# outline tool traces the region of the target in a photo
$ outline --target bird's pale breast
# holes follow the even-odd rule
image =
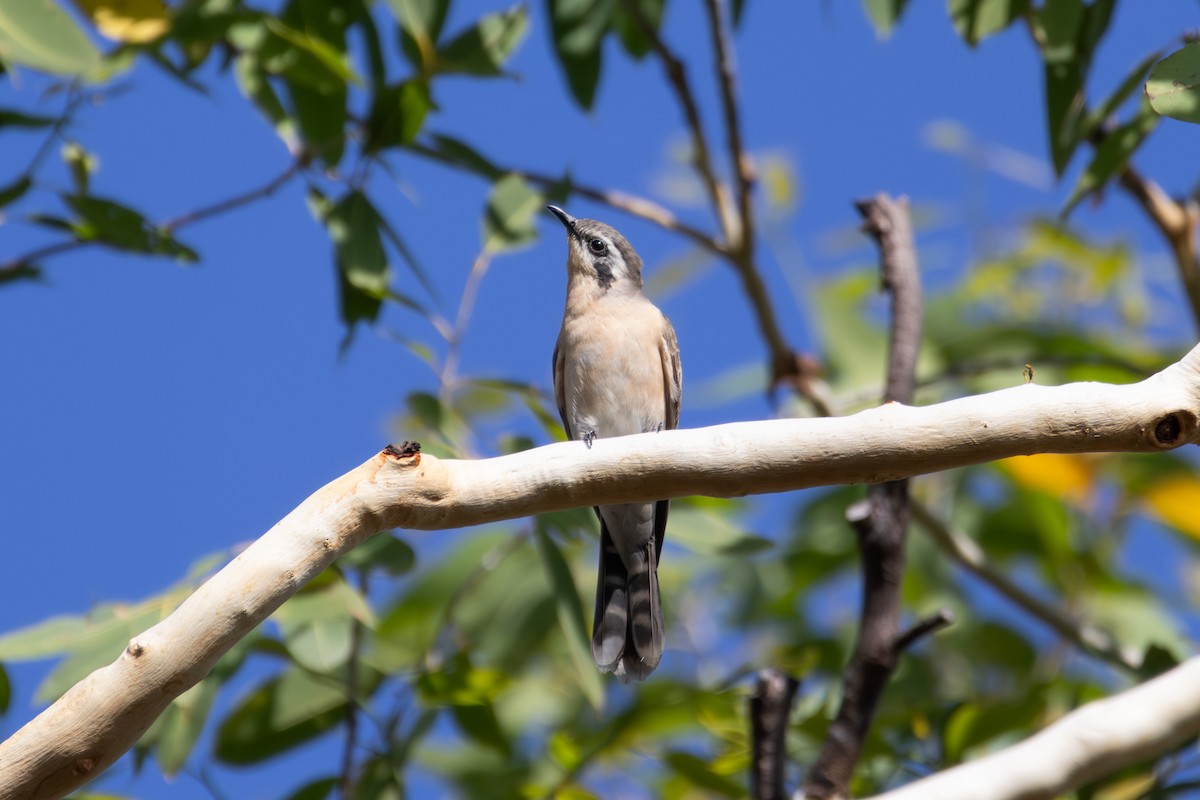
[[[590,429],[599,437],[621,436],[659,429],[665,419],[664,375],[660,350],[663,324],[661,312],[645,299],[639,297],[595,303],[586,315],[568,316],[564,321],[560,344],[564,356],[566,412],[577,438]]]

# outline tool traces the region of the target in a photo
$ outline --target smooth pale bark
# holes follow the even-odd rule
[[[740,496],[835,484],[880,482],[1017,455],[1050,452],[1154,452],[1196,441],[1200,404],[1200,345],[1179,362],[1143,382],[1125,386],[1091,383],[1046,387],[1030,384],[922,408],[891,404],[848,417],[752,422],[597,440],[589,451],[581,442],[559,443],[503,457],[474,461],[444,460],[389,448],[316,492],[202,586],[165,620],[132,640],[116,662],[91,674],[4,743],[0,743],[0,798],[57,798],[85,783],[125,753],[173,699],[206,675],[217,659],[332,561],[377,532],[391,528],[448,529],[565,508],[647,501],[685,495]]]
[[[1080,707],[1026,740],[1001,751],[945,771],[872,799],[880,800],[1049,800],[1118,770],[1166,753],[1200,734],[1200,658],[1193,658],[1164,674],[1124,692]]]

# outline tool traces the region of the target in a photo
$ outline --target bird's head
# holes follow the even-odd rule
[[[609,225],[590,219],[576,219],[557,206],[549,205],[548,209],[560,220],[566,229],[568,244],[568,272],[570,277],[595,280],[603,292],[618,288],[640,290],[642,286],[642,260],[624,237]]]

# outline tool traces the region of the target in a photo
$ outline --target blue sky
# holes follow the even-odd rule
[[[255,538],[321,484],[361,462],[398,435],[389,425],[409,391],[436,385],[427,368],[387,335],[388,329],[431,341],[435,334],[416,317],[388,310],[378,332],[364,330],[342,358],[328,238],[305,209],[302,183],[294,183],[267,201],[188,229],[180,237],[203,254],[195,268],[92,249],[47,260],[45,284],[25,283],[0,289],[0,387],[0,522],[9,568],[0,586],[0,632],[85,609],[99,600],[138,600],[176,581],[196,559]],[[795,303],[784,272],[792,269],[802,284],[873,259],[870,248],[835,248],[832,235],[858,224],[851,200],[880,190],[909,194],[918,206],[938,210],[938,223],[920,235],[927,276],[956,271],[981,242],[980,213],[996,238],[1035,213],[1055,214],[1072,183],[1037,187],[967,167],[961,159],[929,147],[923,134],[934,120],[956,120],[976,137],[1046,162],[1039,59],[1024,31],[1009,32],[970,51],[950,28],[943,2],[915,1],[894,37],[880,44],[857,3],[751,1],[736,40],[747,144],[754,153],[785,158],[795,168],[802,198],[796,214],[781,222],[803,259],[766,257],[762,265],[788,337],[800,347],[813,347],[808,309]],[[510,65],[519,81],[445,80],[427,128],[473,141],[498,162],[553,173],[568,167],[580,181],[671,201],[669,178],[683,173],[670,154],[685,140],[683,124],[654,59],[632,64],[610,43],[596,108],[578,112],[551,57],[542,3],[534,3],[531,34]],[[123,81],[130,89],[83,113],[72,134],[101,158],[93,189],[163,219],[238,193],[275,176],[289,162],[286,150],[225,76],[205,72],[209,95],[192,93],[143,64]],[[548,387],[550,356],[561,313],[565,251],[557,221],[546,215],[535,245],[497,259],[484,280],[462,351],[462,372],[513,377]],[[479,245],[484,182],[411,158],[395,160],[397,183],[378,173],[367,191],[407,239],[437,286],[442,312],[451,316]],[[678,330],[688,387],[759,359],[764,351],[735,277],[720,265],[660,303]],[[1161,0],[1151,16],[1142,4],[1123,2],[1096,64],[1093,85],[1107,91],[1139,60],[1197,23],[1195,2]],[[687,58],[715,146],[723,150],[702,16],[687,3],[672,3],[664,37]],[[1196,128],[1167,121],[1138,156],[1138,166],[1177,193],[1191,190],[1195,147]],[[686,242],[643,222],[573,199],[567,210],[616,224],[642,253],[648,272],[688,253]],[[1099,208],[1080,207],[1077,223],[1162,257],[1163,246],[1124,197],[1114,193]],[[685,387],[683,424],[688,427],[768,416],[772,410],[762,397],[690,407]],[[39,97],[44,80],[22,71],[0,86],[0,105],[55,114],[61,100]],[[0,728],[5,736],[29,717],[31,694],[46,664],[13,666],[17,695]],[[45,240],[18,216],[0,225],[0,258],[19,254]],[[20,170],[41,139],[5,132],[0,181]],[[153,776],[135,785],[142,796],[208,797],[187,778],[168,790]],[[452,31],[499,4],[460,2],[446,27]],[[234,796],[274,797],[282,789],[268,777],[245,787]],[[706,229],[713,225],[702,207],[680,212]],[[1176,337],[1182,353],[1192,333],[1181,326]],[[104,785],[115,792],[131,787],[118,779]],[[420,292],[403,271],[400,288]]]

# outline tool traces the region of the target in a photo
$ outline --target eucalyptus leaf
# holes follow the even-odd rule
[[[591,655],[591,640],[588,634],[583,608],[574,579],[563,555],[549,535],[539,526],[535,535],[539,555],[554,592],[559,621],[577,677],[578,684],[593,709],[602,709],[604,698],[604,686],[601,675],[596,668]]]
[[[438,50],[436,69],[439,73],[459,73],[481,77],[498,76],[502,74],[502,68],[526,36],[529,25],[528,15],[525,7],[522,3],[505,11],[485,15],[472,27],[460,34]]]
[[[216,734],[214,754],[218,760],[234,765],[255,764],[287,751],[334,728],[343,721],[346,698],[344,690],[332,682],[315,678],[300,670],[291,669],[255,689],[241,700],[221,723]]]
[[[1029,0],[949,0],[948,9],[953,24],[959,34],[969,45],[974,46],[986,38],[1004,30],[1029,11]],[[883,32],[887,32],[902,11],[905,3],[894,0],[867,0],[868,8],[878,31],[880,24],[877,19],[891,22]]]
[[[511,173],[496,181],[489,197],[483,225],[484,248],[489,251],[498,252],[525,244],[536,238],[535,218],[544,205],[544,196],[531,188],[520,176]]]
[[[1154,66],[1145,85],[1145,93],[1153,109],[1161,115],[1187,122],[1200,123],[1200,42],[1191,42]]]
[[[101,62],[101,55],[85,33],[76,24],[53,0],[0,0],[0,61],[27,66],[35,70],[62,75],[80,75],[99,66]]]

